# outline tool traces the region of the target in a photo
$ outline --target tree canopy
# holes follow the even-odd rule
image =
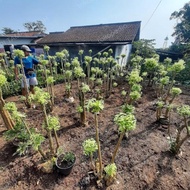
[[[177,19],[177,23],[178,22],[174,28],[175,32],[171,35],[174,36],[176,38],[176,42],[181,43],[189,43],[190,41],[190,0],[189,2],[185,4],[183,8],[182,8],[178,11],[173,12],[171,15],[170,19]]]
[[[3,27],[5,28],[1,29],[3,32],[3,34],[11,34],[15,32],[17,32],[12,29],[8,27]]]
[[[156,40],[152,39],[148,40],[149,39],[141,39],[141,40],[133,42],[133,51],[135,55],[138,55],[142,57],[143,58],[150,58],[155,54],[155,50],[154,47],[155,43],[154,41]]]
[[[45,32],[46,30],[46,28],[42,22],[43,21],[37,21],[35,22],[28,22],[23,24],[25,28],[29,31],[38,31]]]

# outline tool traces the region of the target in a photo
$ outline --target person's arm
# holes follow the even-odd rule
[[[40,61],[34,58],[32,58],[33,64],[37,65],[40,64],[41,64]]]

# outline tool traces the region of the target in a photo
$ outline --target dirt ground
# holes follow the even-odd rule
[[[113,189],[122,190],[190,190],[190,140],[186,141],[182,147],[179,155],[175,156],[169,152],[169,146],[167,138],[167,126],[156,122],[156,109],[155,105],[156,97],[155,91],[151,88],[144,88],[142,97],[135,105],[136,108],[135,115],[137,119],[137,125],[136,130],[130,132],[128,138],[124,138],[120,148],[116,157],[117,173],[117,179],[112,186],[99,188],[100,189],[115,190]],[[94,120],[93,115],[87,114],[88,127],[81,127],[79,124],[79,116],[75,109],[78,104],[76,89],[74,86],[72,94],[75,100],[73,103],[66,102],[63,95],[64,91],[63,83],[55,86],[55,106],[51,115],[56,115],[60,117],[61,128],[58,133],[60,144],[64,146],[67,151],[71,150],[75,152],[77,158],[71,174],[65,177],[59,174],[56,169],[50,174],[46,174],[38,169],[38,165],[41,161],[41,156],[37,153],[29,150],[25,156],[13,155],[16,149],[16,147],[10,143],[6,142],[3,136],[5,129],[3,122],[0,119],[0,190],[81,190],[94,190],[98,189],[88,173],[90,169],[90,162],[89,158],[83,155],[82,142],[88,138],[95,137]],[[112,154],[119,137],[117,127],[113,121],[115,115],[121,111],[121,106],[123,103],[123,99],[121,96],[121,90],[126,88],[126,84],[124,83],[118,85],[108,99],[105,99],[104,110],[100,113],[98,118],[99,122],[100,136],[103,160],[104,165],[110,163]],[[43,115],[40,109],[36,108],[26,109],[17,96],[7,98],[6,101],[14,101],[17,105],[20,111],[27,113],[27,122],[30,126],[41,130]],[[182,87],[183,93],[174,102],[179,105],[183,103],[190,105],[190,91],[189,87]],[[174,131],[181,122],[180,117],[172,116],[171,126]],[[43,149],[47,149],[48,144],[47,139],[43,145]]]

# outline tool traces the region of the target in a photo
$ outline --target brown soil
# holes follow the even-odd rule
[[[155,104],[156,98],[155,91],[151,88],[144,88],[141,100],[136,103],[136,110],[135,114],[137,119],[137,129],[129,133],[128,138],[124,138],[120,148],[116,157],[116,164],[118,169],[117,178],[114,184],[109,187],[104,186],[100,189],[115,190],[154,190],[158,189],[167,190],[190,190],[190,140],[186,141],[182,147],[179,155],[175,156],[169,152],[169,146],[167,138],[167,126],[156,122]],[[51,190],[77,190],[81,189],[94,190],[98,188],[94,182],[94,176],[88,172],[90,171],[90,162],[89,158],[83,155],[82,142],[88,138],[95,137],[94,120],[93,115],[87,114],[88,126],[82,128],[79,123],[79,116],[76,111],[76,107],[78,103],[77,93],[74,89],[72,93],[75,100],[73,103],[69,103],[64,100],[64,91],[63,84],[55,85],[55,96],[56,94],[55,105],[52,114],[60,117],[61,128],[58,133],[60,144],[64,146],[66,151],[74,151],[77,158],[71,174],[66,177],[61,176],[56,169],[52,173],[48,174],[44,173],[39,169],[39,165],[42,161],[40,155],[31,150],[24,156],[13,155],[16,149],[11,143],[6,142],[2,135],[5,129],[3,122],[0,119],[0,190],[42,190],[46,189]],[[114,115],[120,112],[123,101],[121,94],[121,89],[126,88],[126,84],[120,84],[114,91],[109,98],[105,99],[105,108],[99,115],[99,124],[101,145],[104,165],[106,165],[110,162],[113,151],[119,136],[116,126],[113,121]],[[19,109],[27,114],[27,121],[30,127],[35,127],[40,131],[43,118],[42,112],[37,108],[26,109],[20,101],[18,97],[9,97],[6,101],[15,101]],[[183,103],[190,105],[190,90],[186,87],[182,87],[183,92],[178,99],[174,102],[180,105]],[[181,122],[180,118],[176,115],[172,115],[172,122],[171,126],[174,132],[176,128]],[[48,140],[43,145],[43,149],[47,151],[48,145]]]

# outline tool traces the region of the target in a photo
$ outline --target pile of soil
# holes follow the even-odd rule
[[[167,138],[167,126],[156,122],[156,109],[155,105],[156,99],[156,95],[154,89],[150,87],[143,88],[142,98],[135,104],[136,109],[135,114],[137,121],[137,125],[136,129],[128,134],[123,140],[115,160],[117,167],[117,178],[114,184],[109,187],[99,187],[99,189],[116,190],[154,190],[158,189],[169,190],[190,190],[190,140],[187,140],[182,147],[179,155],[172,155],[169,150],[169,144]],[[58,132],[60,145],[65,147],[65,151],[74,151],[76,155],[76,162],[70,175],[66,177],[59,174],[56,169],[51,173],[47,174],[42,172],[39,166],[42,161],[41,155],[29,149],[26,155],[22,156],[15,155],[16,148],[12,143],[6,142],[3,136],[5,129],[2,119],[0,122],[0,190],[42,190],[46,189],[51,190],[77,190],[81,189],[92,190],[98,189],[97,185],[93,182],[95,177],[89,173],[90,169],[90,159],[83,154],[82,146],[82,142],[89,138],[95,138],[94,118],[92,114],[88,113],[87,116],[88,126],[82,127],[79,122],[79,115],[76,110],[78,103],[76,83],[74,84],[72,94],[75,101],[71,103],[65,101],[64,94],[64,84],[59,84],[54,87],[55,91],[55,105],[52,114],[58,116],[60,120],[61,128]],[[113,120],[115,115],[121,111],[121,105],[123,105],[124,100],[121,95],[122,89],[126,89],[126,83],[121,83],[114,89],[109,98],[105,99],[104,104],[104,109],[98,116],[103,163],[105,165],[109,164],[116,144],[119,137],[118,129]],[[15,102],[19,111],[27,113],[27,122],[30,127],[34,127],[41,131],[42,129],[43,116],[42,112],[38,107],[27,109],[20,101],[18,96],[6,98],[6,101],[11,101]],[[175,104],[179,105],[184,104],[190,105],[190,90],[186,87],[181,87],[183,93],[175,100]],[[172,115],[171,126],[174,133],[176,129],[181,123],[181,118],[176,115]],[[48,150],[48,139],[43,145],[44,150]],[[92,97],[91,93],[87,96]]]

